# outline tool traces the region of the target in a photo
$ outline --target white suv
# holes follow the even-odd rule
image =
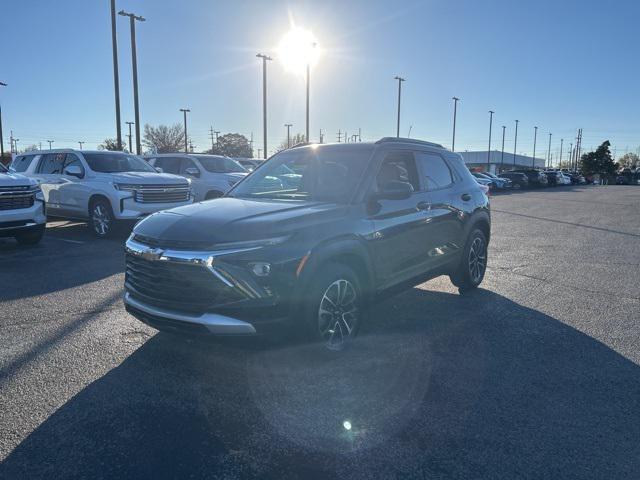
[[[195,201],[202,201],[220,197],[234,185],[248,174],[247,170],[235,160],[224,156],[201,154],[187,154],[173,153],[169,154],[150,155],[145,157],[150,164],[164,172],[180,175],[190,179]]]
[[[40,188],[35,181],[18,174],[11,174],[0,162],[0,237],[15,237],[20,244],[35,244],[40,241],[44,233],[46,222],[44,197]]]
[[[140,157],[122,152],[106,151],[83,151],[64,149],[27,153],[15,157],[11,165],[11,170],[35,179],[41,186],[47,205],[47,214],[51,216],[84,220],[88,220],[95,236],[106,237],[112,232],[116,220],[136,220],[158,211],[193,203],[189,181],[175,175],[159,173]]]

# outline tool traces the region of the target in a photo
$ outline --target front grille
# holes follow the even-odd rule
[[[139,185],[135,191],[135,201],[141,203],[175,203],[188,201],[190,197],[190,189],[189,185]]]
[[[125,286],[131,294],[142,301],[159,307],[183,312],[202,313],[214,306],[224,305],[238,301],[243,298],[238,291],[225,285],[203,266],[197,265],[176,263],[157,260],[152,261],[130,254],[126,254]]]
[[[9,210],[29,208],[34,205],[35,198],[35,194],[27,189],[30,187],[18,190],[14,188],[10,190],[5,187],[0,192],[0,210]]]

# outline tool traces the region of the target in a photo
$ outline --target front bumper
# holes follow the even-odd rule
[[[34,205],[28,208],[11,210],[4,210],[0,211],[0,236],[5,237],[24,232],[30,229],[43,228],[46,223],[46,218],[44,205],[44,201],[36,198]]]
[[[137,220],[159,211],[166,210],[186,205],[193,203],[193,197],[191,194],[189,200],[181,202],[146,203],[136,202],[132,196],[126,196],[118,199],[118,204],[114,206],[114,217],[119,220]]]
[[[256,330],[251,323],[216,313],[206,313],[198,315],[192,315],[173,311],[145,304],[132,297],[129,293],[125,293],[124,300],[126,310],[139,320],[155,328],[163,330],[170,330],[187,333],[208,333],[218,335],[256,335]]]

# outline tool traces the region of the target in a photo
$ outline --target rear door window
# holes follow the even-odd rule
[[[411,184],[416,192],[421,190],[416,166],[413,154],[406,152],[390,153],[387,157],[386,157],[381,166],[376,179],[377,188],[380,189],[387,183],[391,181],[399,181]]]
[[[448,187],[454,182],[450,168],[441,156],[433,153],[422,153],[417,153],[416,158],[420,169],[420,173],[427,189],[428,190],[436,190]]]
[[[176,157],[158,157],[155,162],[155,167],[161,168],[163,172],[167,173],[178,174],[180,173],[181,161],[183,159]]]
[[[45,154],[41,160],[37,169],[37,173],[46,174],[62,174],[65,162],[66,153],[51,153],[49,154]]]

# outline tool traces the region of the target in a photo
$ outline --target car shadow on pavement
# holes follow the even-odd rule
[[[545,314],[483,289],[464,296],[415,288],[378,304],[354,347],[338,355],[312,345],[286,342],[274,347],[240,348],[226,342],[192,341],[158,333],[118,366],[70,399],[16,447],[0,467],[0,478],[78,477],[181,478],[187,477],[326,478],[633,478],[640,469],[640,367],[598,341]]]

